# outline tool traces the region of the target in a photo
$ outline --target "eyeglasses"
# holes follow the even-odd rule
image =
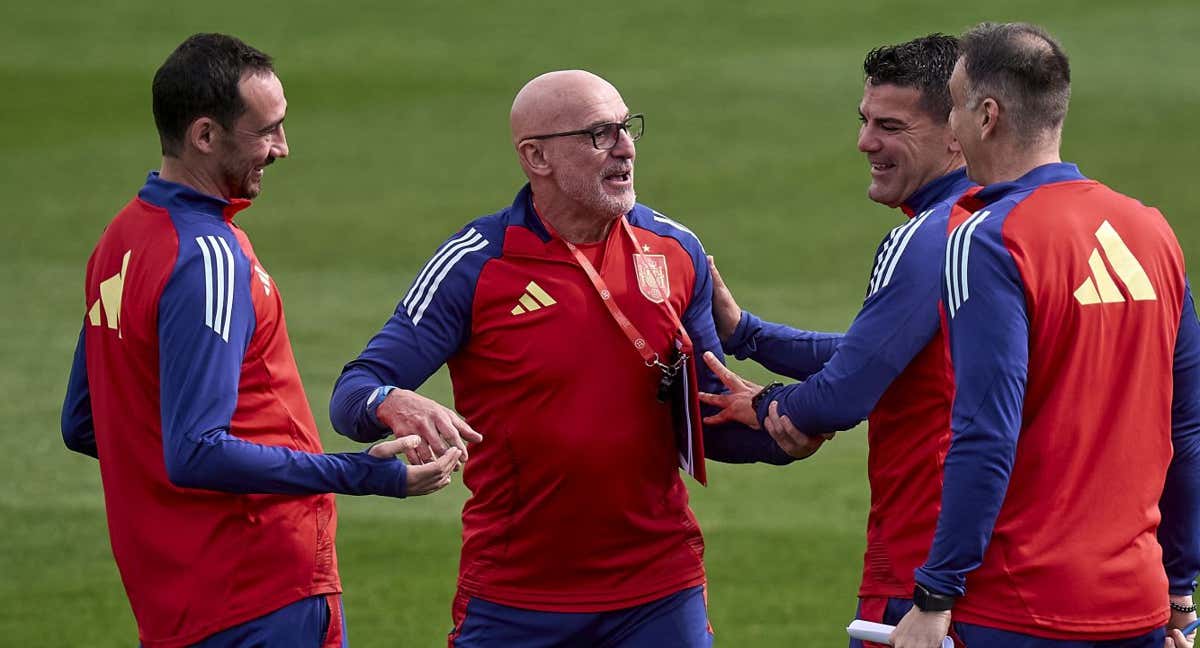
[[[620,140],[620,130],[628,133],[632,141],[638,141],[644,133],[644,114],[633,114],[623,122],[605,123],[586,129],[530,136],[522,138],[526,140],[539,140],[559,137],[581,135],[589,135],[595,148],[599,150],[612,150]]]

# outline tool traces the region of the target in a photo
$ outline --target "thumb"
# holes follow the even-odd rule
[[[714,256],[710,255],[707,255],[707,263],[715,286],[724,287],[724,282],[715,264]]]
[[[439,468],[444,472],[453,470],[462,454],[461,450],[456,447],[451,447],[447,452],[440,457],[436,462]]]

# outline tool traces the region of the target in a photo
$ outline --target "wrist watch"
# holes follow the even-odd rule
[[[751,398],[751,405],[755,412],[757,413],[762,402],[769,394],[779,388],[784,386],[782,382],[775,381],[770,383],[764,387],[756,394]]]
[[[957,599],[956,596],[934,593],[918,583],[914,585],[913,600],[915,606],[922,611],[929,612],[933,612],[948,611],[952,609]]]
[[[383,403],[389,393],[397,388],[394,386],[385,385],[377,388],[371,393],[366,403],[366,411],[369,419],[377,426],[387,428],[378,418],[377,414],[379,406]]]

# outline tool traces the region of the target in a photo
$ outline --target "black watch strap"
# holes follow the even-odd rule
[[[957,599],[955,596],[935,593],[927,589],[918,583],[914,586],[913,597],[914,605],[919,609],[926,612],[933,612],[948,611],[952,609]]]
[[[762,402],[770,393],[783,386],[783,383],[779,382],[771,382],[760,390],[759,392],[752,397],[751,404],[753,409],[757,412]]]

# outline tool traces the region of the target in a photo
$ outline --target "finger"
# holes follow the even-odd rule
[[[413,448],[420,442],[420,439],[414,435],[410,435],[383,441],[371,447],[368,452],[373,456],[380,458],[392,458]]]
[[[431,451],[428,444],[420,435],[414,433],[397,438],[408,440],[402,450],[406,458],[410,464],[420,465],[428,461],[427,457],[431,456]]]
[[[456,414],[453,414],[452,417],[461,437],[467,441],[473,443],[477,443],[483,441],[483,435],[476,431],[462,418]]]
[[[433,462],[437,457],[431,446],[423,440],[413,451],[416,456],[418,464],[425,464]]]
[[[790,455],[793,449],[791,441],[786,435],[782,434],[778,424],[778,419],[768,415],[763,421],[763,427],[778,446]]]
[[[704,361],[709,368],[721,381],[726,387],[732,391],[739,391],[745,389],[744,381],[738,375],[723,364],[720,361],[711,351],[706,351],[703,357]]]
[[[794,426],[787,415],[783,415],[779,417],[779,423],[783,432],[796,439],[801,439],[806,436],[804,433]],[[773,401],[773,406],[777,401]]]
[[[465,454],[457,448],[451,448],[441,457],[436,462],[440,472],[440,478],[448,481],[451,477],[452,473],[457,469],[460,460]]]
[[[445,454],[438,458],[437,463],[439,467],[445,470],[450,470],[457,461],[462,456],[462,451],[457,448],[449,448]]]
[[[430,419],[425,416],[421,416],[416,422],[417,432],[430,448],[436,456],[440,456],[445,453],[447,447],[437,430],[436,426]]]
[[[773,401],[769,404],[767,416],[763,419],[763,426],[780,447],[790,454],[796,451],[797,447],[795,440],[788,435],[780,417],[778,413],[778,405],[777,401]]]
[[[466,442],[459,436],[458,427],[453,423],[453,418],[446,410],[442,410],[441,415],[435,418],[435,423],[439,436],[447,442],[448,446],[458,449],[465,457],[466,453]]]
[[[725,409],[732,403],[732,397],[727,394],[715,394],[704,392],[699,392],[699,401],[703,404],[715,406]]]
[[[729,410],[723,410],[715,414],[703,418],[702,423],[709,425],[715,425],[736,420]]]

